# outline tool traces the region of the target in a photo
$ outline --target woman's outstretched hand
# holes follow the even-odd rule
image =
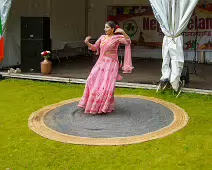
[[[117,28],[115,31],[115,33],[119,33],[123,34],[124,32],[124,30],[120,28]]]
[[[91,36],[87,36],[84,41],[86,44],[90,42],[89,41],[91,38]]]
[[[124,30],[120,28],[117,28],[115,31],[115,33],[121,33],[124,37],[126,39],[130,39],[130,37],[126,34]]]

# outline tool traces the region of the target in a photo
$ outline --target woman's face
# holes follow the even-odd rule
[[[104,29],[106,34],[109,35],[113,34],[114,32],[114,28],[112,28],[107,24],[105,24],[105,28]]]

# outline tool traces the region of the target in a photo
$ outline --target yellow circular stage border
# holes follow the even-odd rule
[[[123,145],[134,144],[143,142],[151,140],[165,137],[174,133],[185,127],[187,124],[189,119],[187,114],[183,109],[176,105],[172,103],[167,102],[163,100],[151,97],[142,96],[134,95],[117,95],[114,97],[131,98],[138,98],[151,101],[162,105],[168,108],[172,111],[174,115],[174,119],[171,124],[161,129],[139,136],[120,137],[108,138],[94,138],[74,136],[58,132],[50,128],[45,125],[43,120],[46,114],[60,106],[71,103],[76,102],[80,100],[80,98],[77,98],[64,101],[45,107],[35,112],[33,112],[28,121],[29,128],[35,132],[36,133],[42,136],[51,140],[59,141],[59,142],[75,144],[90,145]]]

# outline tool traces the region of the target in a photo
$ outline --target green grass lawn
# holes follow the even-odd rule
[[[212,96],[193,94],[188,94],[184,93],[177,99],[172,96],[171,92],[168,91],[163,94],[157,94],[152,90],[132,89],[116,88],[116,94],[125,94],[142,95],[156,97],[176,104],[184,109],[188,114],[190,118],[188,125],[183,129],[165,138],[142,143],[125,146],[90,146],[66,144],[46,139],[36,134],[28,128],[28,119],[32,112],[51,104],[72,98],[81,97],[84,89],[84,85],[63,84],[55,83],[8,79],[0,82],[0,170],[12,169],[13,170],[21,170],[25,169],[30,170],[78,170],[83,169],[92,170],[97,169],[102,170],[137,170],[141,169],[148,170],[153,170],[157,169],[166,170],[199,170],[212,169]]]

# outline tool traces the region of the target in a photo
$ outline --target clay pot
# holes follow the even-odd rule
[[[50,74],[52,70],[52,62],[47,59],[43,59],[45,60],[41,62],[41,73],[46,74]]]

